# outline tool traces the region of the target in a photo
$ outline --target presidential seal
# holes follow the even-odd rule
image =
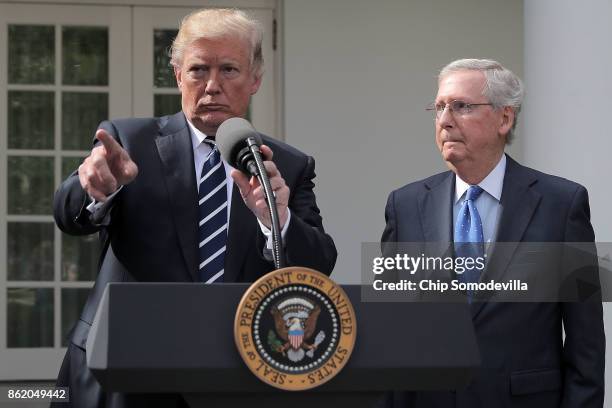
[[[250,370],[262,381],[272,386],[285,390],[297,391],[314,388],[330,380],[345,366],[352,352],[356,337],[356,319],[353,307],[344,291],[328,277],[314,270],[300,267],[289,267],[271,272],[253,283],[243,296],[236,313],[234,328],[235,341],[240,355]]]

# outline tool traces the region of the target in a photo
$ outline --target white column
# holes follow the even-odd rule
[[[526,0],[524,4],[524,51],[526,98],[524,109],[524,125],[520,136],[523,140],[523,157],[526,164],[548,173],[559,175],[583,184],[589,190],[592,220],[598,242],[612,242],[612,147],[612,2],[608,0]],[[612,308],[604,306],[606,327],[608,334],[607,351],[612,350]],[[612,401],[612,358],[607,358],[606,401]]]

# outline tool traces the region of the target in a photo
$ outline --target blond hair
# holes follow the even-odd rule
[[[195,11],[183,18],[177,36],[174,40],[170,50],[170,64],[179,68],[182,62],[185,49],[195,41],[204,38],[212,39],[227,36],[236,36],[248,42],[250,47],[250,63],[251,71],[259,77],[263,71],[263,61],[262,48],[263,30],[260,23],[239,9],[203,9]]]

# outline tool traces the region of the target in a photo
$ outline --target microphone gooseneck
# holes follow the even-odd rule
[[[262,141],[260,136],[249,122],[241,118],[230,118],[222,123],[217,130],[216,140],[218,149],[225,160],[237,169],[248,175],[256,176],[264,190],[264,195],[267,203],[272,224],[272,252],[275,268],[279,269],[286,266],[283,248],[279,217],[274,193],[271,187],[269,178],[263,162],[260,149]]]

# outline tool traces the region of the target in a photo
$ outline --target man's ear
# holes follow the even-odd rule
[[[499,129],[499,134],[507,136],[515,122],[515,109],[509,106],[504,106],[502,113],[501,121]]]
[[[261,85],[262,81],[263,73],[253,73],[254,79],[253,83],[252,83],[250,91],[250,95],[254,95],[258,90]]]
[[[178,88],[181,89],[182,81],[182,72],[180,68],[175,65],[173,65],[174,74],[176,79],[177,85]]]

